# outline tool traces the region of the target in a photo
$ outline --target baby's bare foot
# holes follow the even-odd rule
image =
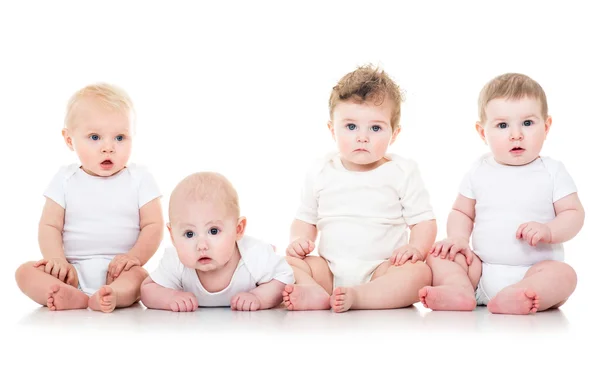
[[[356,291],[352,288],[338,287],[333,292],[330,299],[330,304],[333,311],[339,313],[344,312],[350,309],[354,301],[356,295]]]
[[[506,288],[499,292],[488,304],[488,309],[491,313],[502,314],[512,314],[523,315],[525,314],[536,313],[539,307],[539,298],[535,291],[529,289],[515,288]]]
[[[64,284],[53,284],[50,288],[47,294],[47,300],[46,304],[49,309],[53,311],[75,309],[85,309],[88,305],[88,296],[81,291],[71,286]]]
[[[109,286],[103,286],[89,298],[89,307],[93,310],[108,313],[112,312],[115,308],[117,303],[117,296],[113,289]]]
[[[325,310],[330,308],[329,300],[329,296],[324,289],[317,285],[302,285],[290,284],[285,286],[284,290],[282,293],[284,305],[289,310]]]
[[[419,290],[419,297],[422,304],[427,308],[434,310],[467,311],[471,311],[475,309],[476,305],[476,301],[473,293],[474,292],[461,287],[451,286],[439,286],[435,287],[427,286]]]

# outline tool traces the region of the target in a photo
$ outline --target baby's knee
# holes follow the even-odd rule
[[[410,266],[412,266],[414,270],[415,275],[419,278],[419,280],[425,283],[431,284],[432,278],[432,271],[430,266],[424,262],[422,261],[418,261],[415,263],[410,263]]]
[[[15,278],[18,283],[20,283],[23,279],[23,278],[27,277],[27,272],[31,271],[32,269],[36,269],[34,266],[36,262],[32,261],[24,263],[17,268],[15,272]]]
[[[138,276],[142,279],[142,281],[146,279],[149,275],[149,274],[142,266],[136,265],[129,269],[129,272],[132,272]]]
[[[577,275],[574,269],[569,265],[563,262],[560,262],[559,269],[560,267],[561,271],[564,275],[567,284],[572,284],[572,285],[574,289],[577,283]]]
[[[307,268],[309,268],[308,264],[302,259],[295,257],[290,256],[286,256],[285,258],[287,262],[290,266],[302,269]]]

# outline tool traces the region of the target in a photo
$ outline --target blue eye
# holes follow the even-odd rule
[[[94,141],[96,141],[100,139],[100,138],[97,134],[93,134],[89,136],[90,139]]]
[[[372,125],[372,130],[375,132],[377,132],[381,130],[382,129],[381,126],[375,125],[373,127]]]
[[[122,135],[118,135],[115,139],[119,142],[120,142],[124,140],[124,136]]]
[[[505,123],[503,122],[501,123],[500,123],[496,126],[499,127],[500,129],[504,129],[508,127],[509,126]]]
[[[533,123],[534,122],[530,120],[526,120],[523,122],[523,126],[531,126]]]
[[[189,238],[193,238],[195,235],[193,231],[187,230],[184,234],[185,237]]]
[[[220,230],[217,228],[211,228],[209,231],[211,235],[216,235],[218,234]]]
[[[346,125],[347,128],[352,131],[353,130],[355,130],[357,126],[354,124],[350,124]]]

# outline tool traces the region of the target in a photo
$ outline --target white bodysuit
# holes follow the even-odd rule
[[[408,242],[407,227],[434,218],[428,195],[415,162],[392,154],[385,156],[389,161],[373,170],[365,172],[352,172],[344,167],[338,154],[331,154],[315,164],[308,173],[302,192],[301,203],[296,215],[296,219],[315,225],[319,231],[318,252],[327,261],[334,276],[334,286],[352,286],[362,284],[369,281],[375,269],[383,262],[389,259],[394,251]]]
[[[460,188],[460,194],[475,201],[475,219],[472,237],[472,249],[483,262],[482,275],[476,293],[478,304],[484,305],[502,289],[507,286],[519,282],[532,265],[545,260],[564,261],[563,244],[554,244],[540,243],[535,247],[528,245],[524,240],[516,238],[516,232],[521,224],[532,221],[546,224],[555,218],[554,203],[567,195],[577,192],[575,184],[562,163],[547,157],[541,157],[526,165],[520,166],[503,165],[496,162],[490,153],[479,159],[463,179]]]
[[[51,199],[65,209],[63,233],[63,245],[66,258],[77,270],[80,289],[90,296],[105,283],[108,265],[115,255],[127,253],[137,241],[140,232],[139,219],[139,211],[142,206],[161,195],[155,180],[145,168],[134,164],[128,166],[113,176],[107,177],[90,176],[75,163],[61,168],[45,191],[44,196]]]
[[[270,244],[261,241],[245,235],[241,240],[237,242],[241,258],[229,284],[225,289],[217,292],[210,292],[205,289],[199,279],[195,269],[185,267],[179,259],[175,248],[171,247],[166,248],[158,267],[150,276],[155,283],[167,288],[193,293],[196,297],[199,306],[208,307],[230,306],[231,298],[241,292],[247,292],[274,279],[286,284],[294,284],[294,278],[293,271],[283,256],[277,255]]]

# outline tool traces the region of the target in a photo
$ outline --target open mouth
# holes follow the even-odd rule
[[[209,263],[211,262],[211,258],[209,257],[201,257],[198,261],[199,263],[204,264]]]
[[[525,149],[520,147],[513,147],[511,150],[511,152],[516,153],[521,153],[525,151]]]
[[[108,160],[105,160],[100,164],[103,169],[109,169],[113,167],[113,162],[111,160],[107,159]]]

